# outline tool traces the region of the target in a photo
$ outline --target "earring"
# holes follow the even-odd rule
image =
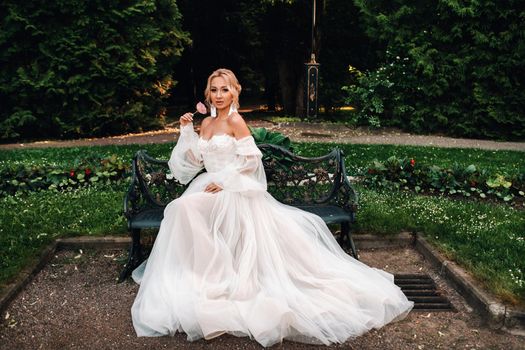
[[[234,103],[231,103],[230,106],[229,112],[228,116],[230,116],[232,113],[237,112],[237,108],[234,105]]]
[[[212,117],[216,117],[217,115],[217,111],[216,107],[212,104],[211,103],[210,110],[210,116]]]

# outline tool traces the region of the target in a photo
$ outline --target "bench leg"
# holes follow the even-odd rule
[[[341,223],[341,243],[348,244],[350,245],[350,247],[353,257],[358,260],[358,257],[355,245],[351,235],[350,229],[350,225],[348,222],[345,222]]]
[[[119,279],[119,283],[124,281],[132,272],[142,261],[142,246],[140,240],[140,229],[132,229],[131,232],[132,242],[128,254],[128,260],[123,270],[120,274]]]

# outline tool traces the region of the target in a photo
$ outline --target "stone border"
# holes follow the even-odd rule
[[[467,301],[472,306],[481,314],[491,328],[504,330],[514,335],[518,335],[525,336],[525,310],[520,310],[503,304],[490,294],[476,284],[474,278],[458,265],[454,262],[446,259],[442,254],[429,244],[425,238],[418,234],[415,241],[415,249],[425,257],[439,272],[443,277],[451,283],[454,287]]]
[[[351,236],[359,249],[373,249],[393,247],[398,247],[414,245],[416,238],[414,234],[407,232],[402,232],[397,235],[393,236],[381,236],[369,234],[358,234]]]
[[[360,249],[372,249],[394,247],[411,246],[433,265],[445,279],[449,281],[460,294],[487,320],[490,327],[503,330],[515,335],[525,336],[525,310],[519,310],[505,305],[501,303],[491,295],[476,285],[472,277],[455,263],[446,259],[443,255],[434,248],[419,234],[414,234],[404,232],[392,237],[385,237],[367,234],[355,235],[354,240]],[[0,296],[0,315],[6,310],[10,303],[26,285],[30,283],[36,275],[49,261],[57,250],[66,249],[123,249],[128,248],[131,242],[130,237],[113,236],[99,237],[82,236],[56,240],[45,248],[40,254],[38,259],[20,273],[17,278],[4,289]]]
[[[29,284],[36,275],[50,260],[57,249],[57,242],[55,241],[44,248],[38,257],[28,266],[21,271],[16,278],[3,289],[0,295],[0,314],[2,314],[11,302],[25,286]]]

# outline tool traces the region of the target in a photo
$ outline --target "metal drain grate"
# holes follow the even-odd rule
[[[394,277],[394,283],[399,286],[408,299],[414,302],[414,311],[456,311],[449,300],[436,289],[436,284],[429,275],[423,274],[396,274]]]

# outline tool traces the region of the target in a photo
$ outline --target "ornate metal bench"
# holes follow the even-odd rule
[[[270,144],[260,144],[259,148],[263,154],[263,162],[266,174],[269,193],[283,203],[317,214],[328,224],[339,224],[341,229],[337,240],[342,247],[349,248],[353,256],[357,258],[356,250],[351,235],[350,226],[355,220],[358,196],[346,175],[342,151],[336,148],[324,156],[312,158],[298,156],[281,147]],[[127,263],[119,278],[121,282],[144,260],[141,233],[141,229],[159,229],[165,206],[184,192],[187,186],[181,184],[170,175],[167,160],[160,160],[150,157],[145,150],[139,150],[133,158],[131,184],[124,200],[124,214],[128,221],[128,227],[132,240]]]

